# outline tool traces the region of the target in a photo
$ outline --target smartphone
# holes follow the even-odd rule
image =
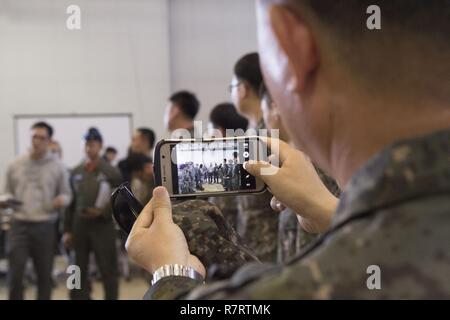
[[[258,136],[248,137],[220,138],[196,140],[191,139],[169,140],[163,140],[158,143],[155,149],[154,162],[154,173],[156,186],[165,186],[172,198],[186,198],[199,197],[222,196],[242,194],[254,194],[264,192],[267,188],[263,181],[249,174],[243,167],[243,163],[250,160],[256,160],[267,161],[267,153],[265,145]]]

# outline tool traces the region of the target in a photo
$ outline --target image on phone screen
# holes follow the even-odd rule
[[[256,139],[246,138],[238,138],[233,139],[206,141],[183,141],[170,144],[170,152],[172,161],[170,173],[171,179],[164,179],[172,191],[172,195],[190,195],[213,194],[242,193],[261,192],[265,186],[253,176],[244,169],[243,165],[246,161],[258,159],[258,144]]]

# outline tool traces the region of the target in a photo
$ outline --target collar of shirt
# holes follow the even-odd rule
[[[424,136],[398,142],[388,147],[369,160],[352,178],[347,189],[342,195],[333,224],[333,226],[352,216],[360,213],[381,210],[411,199],[450,192],[450,128]]]
[[[98,167],[100,163],[100,161],[89,161],[89,160],[85,162],[85,170],[88,172],[94,172]]]

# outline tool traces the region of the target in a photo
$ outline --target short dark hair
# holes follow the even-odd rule
[[[32,125],[31,129],[38,129],[36,128],[46,129],[48,134],[49,138],[52,138],[53,136],[54,131],[52,127],[47,123],[43,121],[39,121],[41,122],[37,122]]]
[[[252,89],[257,95],[263,81],[263,77],[262,72],[260,67],[260,63],[259,54],[255,52],[256,53],[251,53],[247,54],[238,60],[238,61],[235,65],[234,69],[234,73],[237,78],[246,82]]]
[[[152,163],[152,159],[146,155],[134,153],[127,158],[128,165],[128,169],[132,172],[141,171],[144,169],[144,165],[148,163]]]
[[[318,45],[322,47],[324,52],[331,52],[336,56],[336,60],[329,63],[338,63],[351,71],[352,75],[359,77],[358,81],[364,87],[375,84],[385,90],[402,87],[410,93],[424,94],[447,99],[450,91],[441,79],[450,69],[450,61],[449,57],[450,45],[449,37],[450,31],[450,0],[440,0],[417,1],[409,0],[347,0],[343,1],[329,0],[284,0],[285,4],[295,12],[302,14],[303,18],[323,30],[324,38]],[[369,6],[375,4],[381,9],[381,30],[369,30],[366,25],[369,16],[366,12]],[[439,81],[441,85],[433,85]]]
[[[177,105],[182,111],[185,115],[191,119],[195,119],[196,115],[197,115],[200,108],[200,103],[195,94],[185,90],[174,93],[169,99],[172,103]]]
[[[248,120],[240,115],[238,113],[234,105],[230,103],[223,103],[216,105],[213,109],[210,114],[210,120],[212,124],[216,127],[221,127],[226,130],[228,129],[239,130],[237,129],[247,130],[248,124]]]
[[[148,128],[141,127],[136,130],[140,133],[147,139],[148,143],[149,149],[153,149],[155,143],[156,137],[155,133],[152,129]]]
[[[320,21],[331,26],[337,33],[344,32],[353,35],[363,32],[367,36],[372,32],[365,27],[368,16],[366,13],[368,7],[375,4],[381,8],[382,25],[386,25],[387,33],[396,32],[406,32],[413,37],[418,34],[425,34],[434,38],[440,38],[448,43],[448,36],[450,33],[450,2],[446,0],[414,1],[408,0],[347,0],[343,1],[327,0],[287,0],[287,2],[296,5],[302,5],[312,9],[312,11]]]
[[[110,146],[106,148],[105,153],[113,153],[117,154],[118,152],[116,148]]]

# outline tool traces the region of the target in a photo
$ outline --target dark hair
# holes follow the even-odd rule
[[[54,132],[52,126],[51,127],[48,123],[41,121],[36,123],[30,128],[33,129],[38,129],[36,128],[46,129],[48,134],[49,138],[52,138]]]
[[[155,133],[152,129],[148,128],[145,128],[141,127],[143,128],[139,128],[136,130],[140,133],[147,139],[148,143],[149,149],[153,149],[155,143],[156,137]]]
[[[260,62],[258,53],[251,53],[246,55],[239,59],[234,68],[234,73],[237,78],[244,81],[253,89],[256,94],[258,93],[262,83],[263,79],[262,72],[260,66]]]
[[[147,156],[142,154],[132,153],[127,159],[128,164],[128,168],[130,172],[134,172],[143,170],[145,164],[149,163],[153,163],[151,158]]]
[[[370,38],[370,34],[375,34],[366,28],[366,21],[368,17],[366,11],[369,6],[375,4],[381,8],[382,20],[382,29],[384,33],[394,33],[398,31],[406,31],[411,37],[420,34],[424,34],[435,39],[439,37],[443,40],[448,43],[448,36],[450,33],[450,2],[446,0],[416,1],[406,0],[380,0],[376,1],[368,0],[347,0],[343,1],[327,0],[288,0],[288,2],[297,5],[303,5],[311,8],[317,19],[330,26],[339,33],[345,32],[351,35],[363,33]]]
[[[359,80],[372,80],[385,89],[402,86],[410,92],[414,84],[419,84],[422,89],[422,93],[448,96],[448,87],[442,84],[435,87],[436,80],[450,69],[449,53],[450,49],[450,0],[430,0],[426,1],[402,0],[347,0],[343,1],[329,0],[286,0],[287,5],[292,6],[294,10],[302,10],[303,16],[310,16],[320,27],[327,36],[322,45],[326,51],[336,52],[336,58],[356,75],[360,75]],[[381,30],[370,30],[365,26],[370,15],[366,13],[369,6],[375,4],[381,9]],[[409,72],[417,75],[417,79],[406,76]],[[436,89],[442,93],[430,92]],[[330,42],[330,46],[326,47],[326,42]]]
[[[115,153],[117,154],[118,152],[116,148],[110,146],[106,148],[105,153]]]
[[[91,127],[85,135],[84,138],[86,142],[91,141],[97,141],[101,143],[103,143],[103,139],[102,136],[97,128]]]
[[[172,103],[177,105],[182,111],[185,115],[191,119],[195,118],[200,108],[200,103],[196,96],[192,93],[188,91],[181,91],[174,93],[169,99]]]
[[[226,130],[229,129],[237,130],[239,129],[246,130],[248,126],[248,120],[245,118],[239,115],[234,105],[230,103],[221,103],[214,107],[210,114],[210,120],[215,127],[221,127]]]

